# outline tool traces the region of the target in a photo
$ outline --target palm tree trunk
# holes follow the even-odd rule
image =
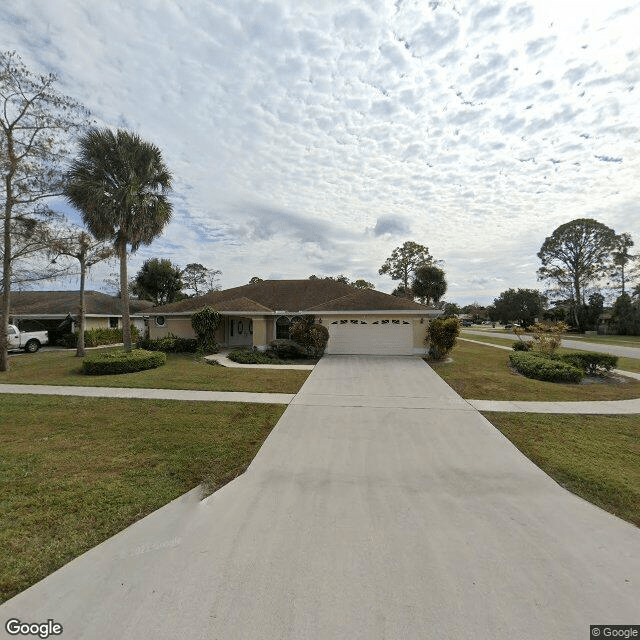
[[[120,260],[120,282],[121,294],[122,316],[122,325],[124,349],[127,353],[132,350],[132,342],[130,321],[129,306],[128,278],[127,273],[127,263],[126,238],[121,236],[118,247]]]
[[[84,340],[85,324],[85,286],[86,264],[85,260],[81,258],[80,263],[81,274],[80,272],[80,292],[79,315],[79,329],[77,343],[76,357],[85,357],[85,344]]]

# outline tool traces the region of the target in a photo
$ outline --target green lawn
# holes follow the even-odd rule
[[[3,395],[0,404],[0,548],[3,552],[0,567],[0,601],[7,599],[43,578],[67,562],[139,519],[203,482],[211,491],[244,472],[286,407],[270,405],[11,395]]]
[[[83,375],[80,370],[82,359],[75,357],[74,351],[49,351],[32,354],[18,355],[11,358],[9,372],[0,372],[0,384],[9,383],[146,388],[289,393],[296,393],[309,375],[309,371],[279,369],[237,369],[208,364],[191,354],[167,354],[167,364],[158,368],[140,372],[116,375],[96,376]]]
[[[461,337],[485,343],[511,347],[513,343],[517,339],[516,335],[511,338],[497,338],[489,336],[481,336],[461,333]],[[633,358],[619,357],[617,368],[623,370],[633,372],[640,373],[640,360]],[[576,349],[559,349],[559,353],[575,353]],[[588,344],[585,344],[584,350],[587,351],[589,350]]]
[[[621,346],[640,347],[640,336],[605,335],[589,336],[585,336],[572,334],[568,334],[563,336],[564,339],[590,343],[613,344]]]
[[[563,401],[616,400],[640,397],[640,381],[629,379],[623,384],[607,384],[603,383],[583,384],[563,384],[547,382],[526,378],[510,370],[508,366],[508,352],[494,347],[459,341],[451,354],[452,362],[428,363],[456,392],[466,399]]]
[[[485,417],[491,422],[524,454],[561,485],[576,494],[635,525],[640,526],[640,421],[637,416],[595,416],[504,413],[484,413]]]
[[[580,342],[608,344],[614,344],[622,346],[640,347],[640,336],[610,335],[589,335],[568,333],[563,335],[562,338],[568,340],[575,340]],[[515,336],[512,329],[494,328],[483,326],[469,327],[467,330],[497,333],[502,333],[506,336]],[[462,332],[467,331],[466,327]]]

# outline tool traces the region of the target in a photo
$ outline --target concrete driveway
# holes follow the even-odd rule
[[[261,449],[247,473],[200,503],[193,494],[168,505],[81,557],[0,608],[1,620],[14,616],[29,622],[52,618],[65,626],[64,638],[317,639],[565,639],[588,639],[590,624],[640,624],[640,530],[566,492],[517,451],[498,431],[417,358],[335,356],[322,359]]]

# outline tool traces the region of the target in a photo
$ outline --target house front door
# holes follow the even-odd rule
[[[252,346],[253,342],[253,331],[252,320],[249,318],[241,318],[229,318],[229,346]]]

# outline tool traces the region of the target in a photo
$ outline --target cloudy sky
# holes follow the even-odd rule
[[[0,18],[2,49],[15,49],[33,70],[57,73],[61,90],[88,106],[98,124],[133,129],[160,147],[175,178],[174,217],[163,236],[131,257],[132,274],[148,256],[168,257],[180,265],[195,261],[221,270],[223,288],[246,283],[250,277],[294,278],[342,273],[374,282],[379,289],[390,292],[396,283],[377,271],[393,248],[410,239],[428,246],[434,258],[443,260],[449,284],[447,300],[488,302],[508,287],[536,287],[537,251],[556,226],[578,217],[592,217],[640,240],[640,2],[608,0],[422,1],[281,0],[5,0]],[[100,289],[102,272],[94,271],[92,287]]]

